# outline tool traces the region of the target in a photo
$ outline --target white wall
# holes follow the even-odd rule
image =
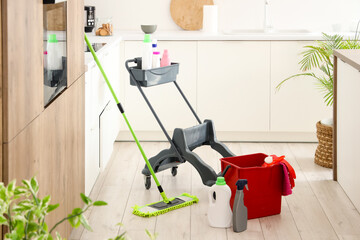
[[[360,18],[360,0],[271,0],[271,13],[273,26],[276,28],[303,28],[320,31],[332,31],[332,24],[342,24],[342,31],[348,31],[350,26],[354,26]],[[158,30],[181,30],[173,21],[170,14],[170,0],[85,0],[85,5],[92,5],[96,6],[96,17],[106,17],[111,16],[113,19],[114,28],[124,30],[139,30],[141,24],[150,24],[154,23],[158,25]],[[220,9],[219,18],[219,25],[221,30],[236,28],[261,28],[263,23],[264,0],[215,0]]]

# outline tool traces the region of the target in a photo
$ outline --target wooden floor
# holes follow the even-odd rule
[[[175,196],[185,192],[195,195],[200,199],[198,204],[176,210],[157,217],[145,219],[132,214],[132,206],[150,203],[160,200],[157,188],[153,182],[150,190],[145,190],[143,178],[141,171],[144,166],[144,162],[134,142],[115,143],[112,158],[107,167],[99,177],[91,195],[93,199],[108,201],[109,206],[94,208],[88,215],[90,224],[93,228],[93,233],[80,229],[73,232],[70,239],[96,240],[107,239],[125,231],[132,240],[149,239],[145,233],[145,229],[158,234],[158,240],[165,239],[230,239],[284,239],[288,240],[307,239],[360,239],[360,215],[337,182],[332,181],[332,170],[315,165],[313,161],[316,144],[280,143],[227,143],[228,147],[237,155],[259,152],[271,154],[284,155],[294,168],[297,174],[296,185],[292,195],[282,198],[282,214],[248,221],[248,229],[241,233],[233,233],[232,228],[226,229],[210,228],[207,222],[208,194],[208,187],[204,186],[196,170],[188,163],[180,165],[177,176],[173,177],[169,170],[159,173],[158,177],[168,196]],[[220,168],[219,155],[208,147],[202,147],[194,151],[218,172]],[[142,144],[145,151],[149,156],[153,156],[163,149],[168,148],[168,143],[147,142]],[[116,225],[122,222],[122,226]]]

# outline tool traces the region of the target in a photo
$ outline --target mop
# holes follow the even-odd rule
[[[149,161],[134,132],[125,114],[124,110],[115,93],[108,79],[106,74],[103,69],[91,44],[88,39],[85,33],[85,40],[88,47],[107,84],[108,87],[117,105],[119,110],[123,117],[137,145],[156,184],[161,196],[163,200],[158,202],[153,203],[142,206],[134,206],[133,214],[143,217],[157,216],[176,209],[191,205],[199,201],[197,197],[186,193],[180,195],[172,198],[167,197],[158,180]]]

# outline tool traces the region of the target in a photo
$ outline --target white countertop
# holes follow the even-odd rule
[[[96,53],[97,56],[100,61],[110,50],[111,52],[112,46],[113,46],[121,42],[122,38],[121,34],[118,33],[120,32],[113,32],[115,33],[111,36],[97,36],[93,33],[87,33],[88,38],[91,44],[92,43],[106,43],[106,45],[104,46],[98,51]],[[91,53],[89,52],[85,52],[85,71],[87,71],[96,65],[96,64]]]
[[[247,41],[303,41],[322,40],[323,38],[321,32],[296,32],[296,30],[282,30],[275,32],[270,33],[260,32],[245,32],[234,34],[224,34],[226,33],[211,34],[205,33],[201,31],[184,31],[181,30],[177,31],[168,31],[154,32],[153,37],[159,40],[178,41],[242,41],[240,40]],[[117,31],[122,37],[123,40],[143,40],[144,33],[140,31]],[[347,38],[353,38],[355,34],[351,32],[342,32],[340,33],[328,33],[331,34],[339,34],[344,36]]]

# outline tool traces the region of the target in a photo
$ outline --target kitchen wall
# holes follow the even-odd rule
[[[356,24],[360,17],[360,0],[270,0],[271,4],[271,15],[273,26],[277,28],[283,28],[287,29],[302,28],[318,31],[332,31],[335,24],[342,31],[348,31],[356,28]],[[96,13],[97,17],[103,17],[112,16],[115,29],[128,30],[138,30],[140,24],[158,24],[158,30],[177,30],[181,29],[172,21],[169,8],[171,0],[110,0],[85,0],[85,5],[92,5],[96,6]],[[219,6],[219,22],[220,30],[224,30],[234,28],[261,28],[263,23],[264,7],[264,0],[214,0]]]

